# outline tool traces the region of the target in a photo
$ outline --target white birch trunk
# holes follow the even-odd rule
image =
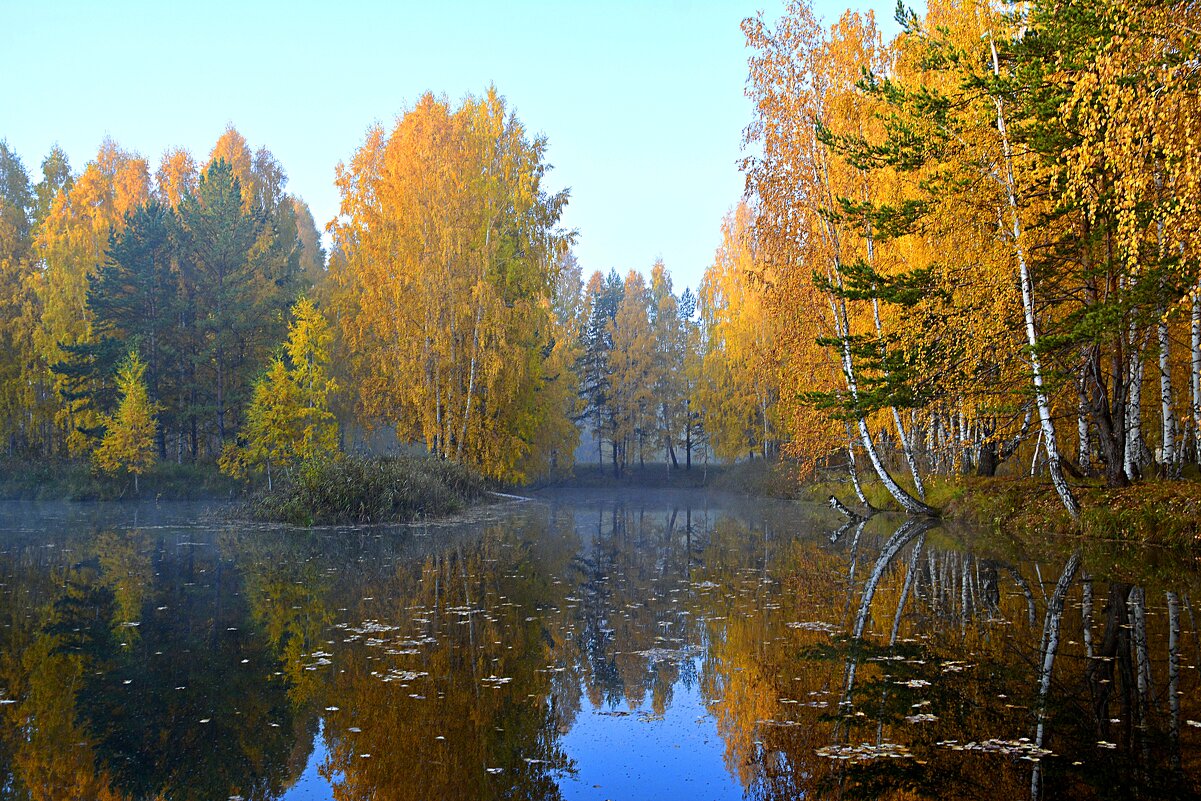
[[[1169,331],[1166,319],[1162,314],[1158,326],[1159,361],[1162,438],[1161,463],[1165,469],[1176,464],[1176,428],[1173,403],[1173,392],[1171,376]]]
[[[961,556],[962,562],[961,566],[960,585],[960,600],[961,632],[966,632],[967,625],[969,618],[971,609],[970,600],[970,583],[969,579],[970,563],[966,556]]]
[[[994,95],[997,126],[1001,141],[1003,163],[1001,170],[1010,218],[1014,249],[1018,266],[1027,344],[1030,349],[1030,359],[1033,386],[1053,485],[1068,512],[1074,519],[1080,516],[1080,507],[1063,474],[1049,400],[1045,389],[1038,347],[1038,338],[1032,278],[1028,267],[1022,233],[1011,144],[1008,138],[1003,98]],[[994,75],[1000,78],[999,58],[991,30],[989,38]]]
[[[1035,623],[1036,615],[1035,599],[1033,593],[1029,584],[1016,568],[1006,568],[1018,587],[1022,590],[1026,603],[1028,624],[1032,627]]]
[[[1191,361],[1190,378],[1192,394],[1192,419],[1194,458],[1201,465],[1201,281],[1194,289],[1192,301],[1190,326],[1191,332]]]
[[[1077,423],[1078,445],[1078,463],[1082,472],[1087,473],[1091,470],[1091,447],[1088,423],[1088,417],[1084,395],[1082,389],[1078,408]]]
[[[892,478],[883,463],[873,441],[865,418],[861,416],[856,420],[861,442],[878,477],[892,496],[907,513],[914,515],[934,515],[935,510],[911,495]],[[839,297],[831,299],[836,322],[836,332],[842,341],[841,354],[843,372],[851,396],[854,401],[858,401],[858,390],[849,340],[849,317],[844,299]],[[841,288],[841,277],[836,266],[835,278]]]
[[[894,480],[883,464],[873,442],[865,418],[858,418],[858,428],[862,442],[877,474],[894,499],[900,504],[907,513],[914,515],[935,515],[935,510],[911,495]]]
[[[1131,610],[1136,667],[1136,684],[1138,695],[1139,721],[1144,726],[1149,710],[1149,698],[1151,690],[1151,672],[1146,629],[1145,590],[1137,585],[1130,591],[1127,602]]]
[[[1126,417],[1126,428],[1127,432],[1124,459],[1124,467],[1127,478],[1132,481],[1137,480],[1142,466],[1142,452],[1144,447],[1141,422],[1141,395],[1144,373],[1144,367],[1141,355],[1137,349],[1132,354],[1128,375],[1128,387]]]
[[[895,406],[890,406],[891,412],[897,432],[903,455],[909,468],[918,498],[924,501],[926,496],[924,486],[919,473],[914,456],[899,413]],[[868,264],[874,271],[874,238],[870,222],[867,223],[865,236],[867,249]],[[874,323],[877,335],[882,341],[883,331],[878,298],[873,297],[872,304]],[[870,193],[865,189],[866,200],[870,203]],[[887,370],[884,373],[886,379],[890,376]]]
[[[919,565],[924,542],[924,533],[917,540],[913,547],[902,591],[894,618],[890,636],[890,645],[895,645],[899,633],[899,629],[905,605],[919,569]]]
[[[853,447],[854,438],[850,427],[848,423],[847,428],[847,449],[849,472],[856,495],[862,504],[870,510],[872,509],[862,489],[858,476]]]
[[[878,476],[893,498],[911,515],[934,515],[935,510],[911,495],[891,477],[880,458],[870,434],[865,417],[860,416],[856,422],[862,444]],[[849,342],[850,324],[845,298],[839,294],[829,298],[835,331],[841,342],[840,354],[843,372],[847,387],[853,401],[858,402],[858,390],[856,376]],[[843,288],[840,253],[840,238],[831,221],[825,218],[824,231],[832,251],[832,269],[828,268],[828,274],[831,281],[839,290]],[[832,195],[828,187],[828,174],[818,172],[818,166],[815,162],[812,166],[815,181],[825,188],[827,195]],[[817,149],[815,141],[814,152],[816,157]]]
[[[472,352],[470,361],[468,385],[460,437],[456,445],[456,459],[461,458],[468,431],[474,393],[477,368],[479,333],[479,327],[482,314],[481,301],[477,301],[477,306],[473,329]]]
[[[851,632],[852,639],[860,640],[864,631],[876,590],[888,566],[906,544],[927,530],[930,523],[912,519],[908,519],[901,525],[885,544],[866,582]],[[852,649],[845,671],[844,691],[840,706],[845,707],[849,706],[855,680],[857,661]]]
[[[1085,574],[1082,579],[1082,603],[1081,607],[1083,640],[1088,658],[1093,659],[1094,651],[1091,623],[1093,603],[1092,581],[1091,576]]]

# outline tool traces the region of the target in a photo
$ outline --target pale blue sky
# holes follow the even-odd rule
[[[580,231],[576,251],[584,269],[644,269],[661,255],[680,286],[696,284],[720,240],[720,220],[743,192],[741,137],[751,109],[743,94],[747,53],[738,23],[761,8],[772,20],[782,12],[783,0],[688,2],[302,2],[165,2],[0,0],[0,137],[19,153],[32,176],[55,141],[67,151],[76,172],[92,157],[106,134],[156,165],[165,148],[182,145],[202,160],[229,121],[255,146],[267,145],[290,175],[288,189],[308,201],[320,227],[337,213],[334,164],[350,157],[373,122],[390,123],[426,89],[457,99],[495,84],[528,127],[549,137],[550,187],[572,189],[565,225]],[[885,32],[892,33],[894,0],[849,3],[860,10],[874,8]],[[831,23],[848,5],[843,2],[817,0],[821,12]]]

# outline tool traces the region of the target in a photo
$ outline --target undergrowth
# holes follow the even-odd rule
[[[263,489],[253,494],[247,505],[248,514],[254,519],[300,525],[355,524],[397,522],[451,514],[484,497],[488,490],[486,481],[470,468],[437,458],[404,456],[384,458],[350,457],[306,464],[269,490]]]

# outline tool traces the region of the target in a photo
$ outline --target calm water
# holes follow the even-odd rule
[[[207,799],[505,799],[1080,798],[1193,798],[1201,791],[1201,701],[1198,694],[1197,574],[1177,556],[1116,548],[1024,554],[1006,539],[880,519],[848,528],[818,509],[684,493],[625,496],[583,492],[546,494],[534,502],[490,509],[475,521],[407,528],[309,531],[228,524],[202,506],[118,507],[0,504],[0,798]]]

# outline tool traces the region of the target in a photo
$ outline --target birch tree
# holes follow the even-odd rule
[[[560,253],[570,238],[557,224],[567,199],[566,192],[550,193],[544,188],[546,139],[530,136],[494,88],[481,98],[468,98],[457,108],[428,93],[389,130],[373,129],[350,163],[337,169],[342,209],[332,228],[335,245],[345,257],[330,279],[338,286],[340,330],[352,354],[361,412],[367,418],[395,427],[401,440],[422,442],[435,454],[476,465],[489,475],[514,479],[528,475],[537,432],[552,416],[570,413],[550,401],[548,355],[554,351],[552,299]]]

